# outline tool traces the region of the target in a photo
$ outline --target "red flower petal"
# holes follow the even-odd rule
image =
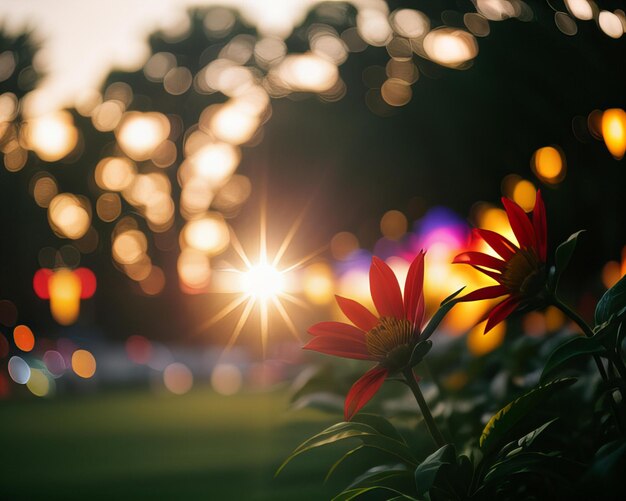
[[[394,317],[398,319],[405,318],[404,306],[399,285],[394,273],[389,266],[377,257],[373,257],[369,275],[371,296],[378,312],[381,317]]]
[[[530,247],[534,247],[535,243],[534,231],[531,223],[527,215],[522,208],[512,201],[504,197],[501,200],[505,208],[512,229],[521,247],[529,248]]]
[[[458,299],[463,302],[487,299],[490,299],[502,296],[509,293],[508,288],[503,285],[494,285],[478,289]]]
[[[540,190],[537,190],[535,205],[533,211],[533,223],[538,253],[540,260],[545,263],[547,258],[547,228],[545,207]]]
[[[369,311],[369,310],[359,303],[353,300],[336,295],[335,297],[338,304],[343,313],[345,314],[354,325],[366,332],[375,327],[379,322],[378,318]]]
[[[505,237],[493,231],[484,229],[474,228],[473,233],[481,238],[497,253],[505,260],[509,259],[515,254],[517,247]]]
[[[424,252],[420,251],[411,264],[408,271],[404,289],[404,307],[407,319],[413,324],[421,328],[421,323],[423,319],[424,306],[423,295],[424,263]]]
[[[367,372],[358,380],[354,384],[346,397],[344,412],[345,421],[350,421],[353,416],[368,402],[379,389],[384,381],[388,374],[388,370],[382,367],[377,366]]]
[[[503,272],[506,266],[506,262],[489,255],[477,252],[470,252],[472,251],[462,253],[456,256],[453,261],[454,264],[462,263],[463,264],[469,264],[475,266],[481,266]]]
[[[414,334],[417,338],[420,335],[424,324],[425,312],[425,302],[423,294],[419,298],[418,305],[415,314],[415,318],[413,322],[414,330],[415,330]]]
[[[335,336],[322,336],[313,337],[303,348],[304,349],[315,351],[326,354],[346,358],[362,360],[373,360],[373,358],[369,353],[365,341],[359,342],[352,339]]]
[[[511,296],[494,307],[489,314],[487,323],[485,327],[484,334],[486,334],[498,324],[507,318],[512,313],[516,310],[520,303],[520,298],[513,296]]]
[[[365,340],[365,333],[356,327],[342,322],[336,322],[328,321],[318,323],[310,327],[307,332],[314,336],[332,336],[334,335],[352,338],[356,340]]]

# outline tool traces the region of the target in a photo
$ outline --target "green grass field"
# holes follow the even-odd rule
[[[330,422],[329,418],[311,411],[290,412],[285,392],[243,394],[230,397],[219,396],[206,387],[200,387],[183,396],[156,394],[147,390],[130,390],[86,396],[59,397],[55,399],[29,399],[0,402],[0,499],[208,499],[283,500],[328,499],[339,490],[337,484],[324,486],[323,479],[328,466],[337,455],[337,451],[320,451],[292,462],[278,478],[274,478],[275,469],[294,447]]]

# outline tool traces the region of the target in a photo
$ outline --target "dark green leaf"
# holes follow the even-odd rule
[[[495,464],[489,469],[484,478],[484,484],[497,482],[506,478],[513,474],[528,473],[533,471],[544,474],[547,472],[546,463],[553,463],[554,455],[547,454],[536,452],[525,452],[503,460]]]
[[[365,448],[365,445],[360,445],[355,448],[348,451],[335,462],[328,471],[323,482],[327,482],[334,472],[343,461],[354,455]]]
[[[414,347],[409,364],[409,367],[413,367],[419,363],[430,350],[432,347],[432,341],[428,340],[420,342]]]
[[[506,438],[513,427],[536,407],[558,391],[574,383],[576,378],[563,378],[541,385],[513,401],[508,404],[492,417],[485,427],[480,438],[480,445],[484,452],[491,450]]]
[[[534,430],[530,432],[523,437],[519,439],[517,443],[521,447],[526,448],[530,447],[540,434],[541,434],[553,423],[559,419],[558,417],[545,423]]]
[[[528,433],[521,438],[508,443],[499,451],[499,456],[509,458],[527,450],[537,438],[546,428],[559,419],[560,418],[554,418]]]
[[[553,373],[558,370],[570,360],[582,356],[588,356],[601,353],[606,351],[597,339],[582,336],[578,336],[568,340],[556,348],[549,356],[541,376],[541,381],[545,381],[545,379]]]
[[[608,443],[603,446],[597,451],[590,469],[588,475],[598,478],[606,477],[610,476],[611,472],[622,462],[626,456],[626,439],[620,439]]]
[[[416,461],[413,455],[405,443],[394,439],[380,433],[370,426],[356,422],[341,422],[330,427],[309,439],[304,442],[292,452],[279,468],[275,475],[278,475],[287,464],[298,455],[316,448],[352,438],[361,440],[364,445],[378,449],[396,457],[409,464],[415,465]]]
[[[465,287],[462,287],[442,301],[440,307],[427,324],[420,337],[422,341],[429,339],[446,315],[459,300],[457,297]]]
[[[405,443],[404,439],[392,424],[385,418],[378,415],[361,412],[354,416],[351,422],[361,423],[374,428],[379,433],[402,443]]]
[[[613,314],[624,313],[624,309],[626,306],[626,276],[624,276],[602,296],[596,307],[595,314],[595,324],[601,324],[609,319]]]
[[[385,465],[374,467],[358,477],[346,488],[349,489],[378,486],[383,486],[393,488],[398,487],[395,485],[389,485],[390,481],[396,481],[402,478],[411,479],[412,475],[405,465],[401,464],[395,464],[393,465]]]
[[[568,265],[574,252],[577,243],[577,239],[584,230],[580,230],[572,235],[564,242],[557,247],[555,254],[555,272],[554,277],[553,290],[556,290],[561,275]]]
[[[415,471],[415,479],[418,495],[421,496],[430,490],[440,469],[444,465],[451,465],[456,463],[456,454],[454,445],[447,444],[430,455],[421,463],[417,467]]]
[[[333,498],[332,501],[351,501],[368,492],[376,490],[383,490],[397,494],[392,499],[399,499],[411,501],[419,501],[414,498],[398,491],[397,490],[382,486],[374,486],[372,487],[367,487],[363,488],[351,489],[344,491],[338,495]]]

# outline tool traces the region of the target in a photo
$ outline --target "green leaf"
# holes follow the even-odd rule
[[[420,342],[414,347],[408,367],[413,367],[422,361],[422,360],[432,347],[432,341],[428,340]]]
[[[392,465],[383,465],[372,468],[358,477],[348,486],[346,490],[357,488],[378,486],[391,487],[397,487],[397,485],[388,485],[389,481],[397,480],[403,477],[408,480],[412,480],[412,475],[405,465],[401,464],[396,464]]]
[[[626,276],[624,276],[602,296],[596,307],[595,314],[595,324],[601,324],[609,320],[611,315],[620,313],[624,315],[624,309],[626,306]]]
[[[362,423],[363,424],[371,427],[381,434],[401,443],[405,443],[403,438],[392,424],[388,420],[381,416],[367,413],[359,413],[353,418],[352,422]],[[341,463],[355,454],[367,447],[367,445],[363,444],[347,452],[332,465],[325,478],[326,482]]]
[[[544,381],[551,374],[559,369],[572,359],[582,356],[587,356],[602,353],[606,351],[597,339],[582,336],[578,336],[568,340],[557,347],[550,355],[543,370],[540,381]]]
[[[442,466],[456,464],[456,454],[454,445],[447,444],[430,455],[421,463],[417,467],[415,471],[415,479],[418,496],[422,496],[429,491],[435,480],[438,472]]]
[[[459,302],[459,298],[457,297],[465,287],[462,287],[442,301],[440,307],[430,320],[422,332],[420,339],[423,341],[427,340],[434,332],[448,312],[452,309],[453,306]]]
[[[495,464],[489,469],[484,478],[485,484],[499,481],[505,479],[511,475],[523,473],[534,472],[545,474],[547,469],[545,466],[548,462],[552,463],[554,460],[554,454],[547,454],[536,452],[525,452],[503,460]]]
[[[553,423],[559,419],[558,417],[543,424],[525,435],[521,438],[508,443],[499,451],[499,456],[509,458],[527,450],[538,437],[540,435]]]
[[[328,471],[323,482],[327,482],[328,480],[343,461],[354,455],[365,448],[365,445],[360,445],[355,448],[350,450],[340,457],[331,467]]]
[[[561,275],[568,265],[574,252],[580,234],[586,230],[581,230],[571,235],[564,243],[563,241],[557,248],[555,254],[555,272],[554,277],[553,290],[556,290]]]
[[[574,383],[576,378],[563,378],[541,385],[516,399],[508,404],[492,417],[485,427],[480,438],[480,446],[484,451],[488,451],[492,449],[499,443],[506,438],[513,427],[536,407],[558,391]]]
[[[368,425],[356,422],[341,422],[331,426],[320,433],[312,437],[304,442],[291,453],[278,469],[275,475],[276,477],[290,461],[299,455],[303,453],[319,447],[331,444],[351,438],[360,439],[365,446],[376,448],[396,457],[410,465],[414,465],[417,463],[412,453],[404,442],[389,437],[380,433],[375,429]]]
[[[383,417],[378,415],[361,412],[354,416],[351,422],[364,424],[373,428],[379,433],[397,441],[403,443],[405,443],[404,439],[389,420]]]
[[[626,439],[621,438],[612,442],[607,443],[600,448],[595,455],[593,462],[589,470],[588,475],[597,478],[605,478],[610,477],[611,473],[619,466],[621,462],[626,456]]]
[[[558,417],[545,423],[534,430],[533,430],[521,438],[517,442],[520,447],[526,448],[530,447],[540,434],[541,434],[553,423],[559,419]]]
[[[372,486],[374,487],[369,487],[345,490],[338,495],[333,498],[332,501],[351,501],[357,498],[363,494],[376,490],[385,490],[393,493],[397,495],[391,499],[396,499],[414,501],[418,501],[418,500],[410,496],[400,492],[394,489],[382,486]]]

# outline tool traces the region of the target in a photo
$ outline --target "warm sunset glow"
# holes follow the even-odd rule
[[[476,356],[482,356],[496,349],[503,343],[506,331],[506,322],[503,322],[495,326],[488,334],[483,334],[486,321],[478,324],[470,331],[467,337],[467,345],[470,352]]]
[[[555,184],[561,182],[565,175],[565,164],[563,155],[558,149],[552,146],[548,146],[540,148],[536,151],[531,162],[531,166],[536,175],[544,182],[550,184]]]
[[[602,135],[608,149],[615,159],[619,160],[623,158],[626,151],[626,113],[623,109],[607,109],[602,115]]]
[[[267,263],[260,263],[254,265],[242,274],[242,288],[245,294],[252,296],[257,299],[263,301],[267,301],[277,297],[280,293],[284,291],[284,278],[281,272],[274,267]]]
[[[42,159],[49,162],[53,162],[61,159],[68,155],[76,146],[78,139],[78,132],[74,124],[72,116],[66,111],[60,111],[33,119],[27,122],[25,131],[24,131],[28,147],[34,151]]]
[[[117,139],[121,147],[129,156],[135,160],[145,160],[149,158],[152,153],[167,137],[170,131],[170,125],[168,120],[163,114],[154,112],[148,113],[128,112],[116,132]]]
[[[465,31],[451,28],[439,28],[428,33],[424,39],[424,49],[427,55],[434,61],[442,65],[454,67],[458,67],[476,57],[478,53],[478,47],[475,39],[473,35]]]
[[[81,283],[80,279],[75,273],[68,269],[59,269],[49,278],[50,309],[55,320],[62,325],[72,325],[77,319],[80,311]]]

